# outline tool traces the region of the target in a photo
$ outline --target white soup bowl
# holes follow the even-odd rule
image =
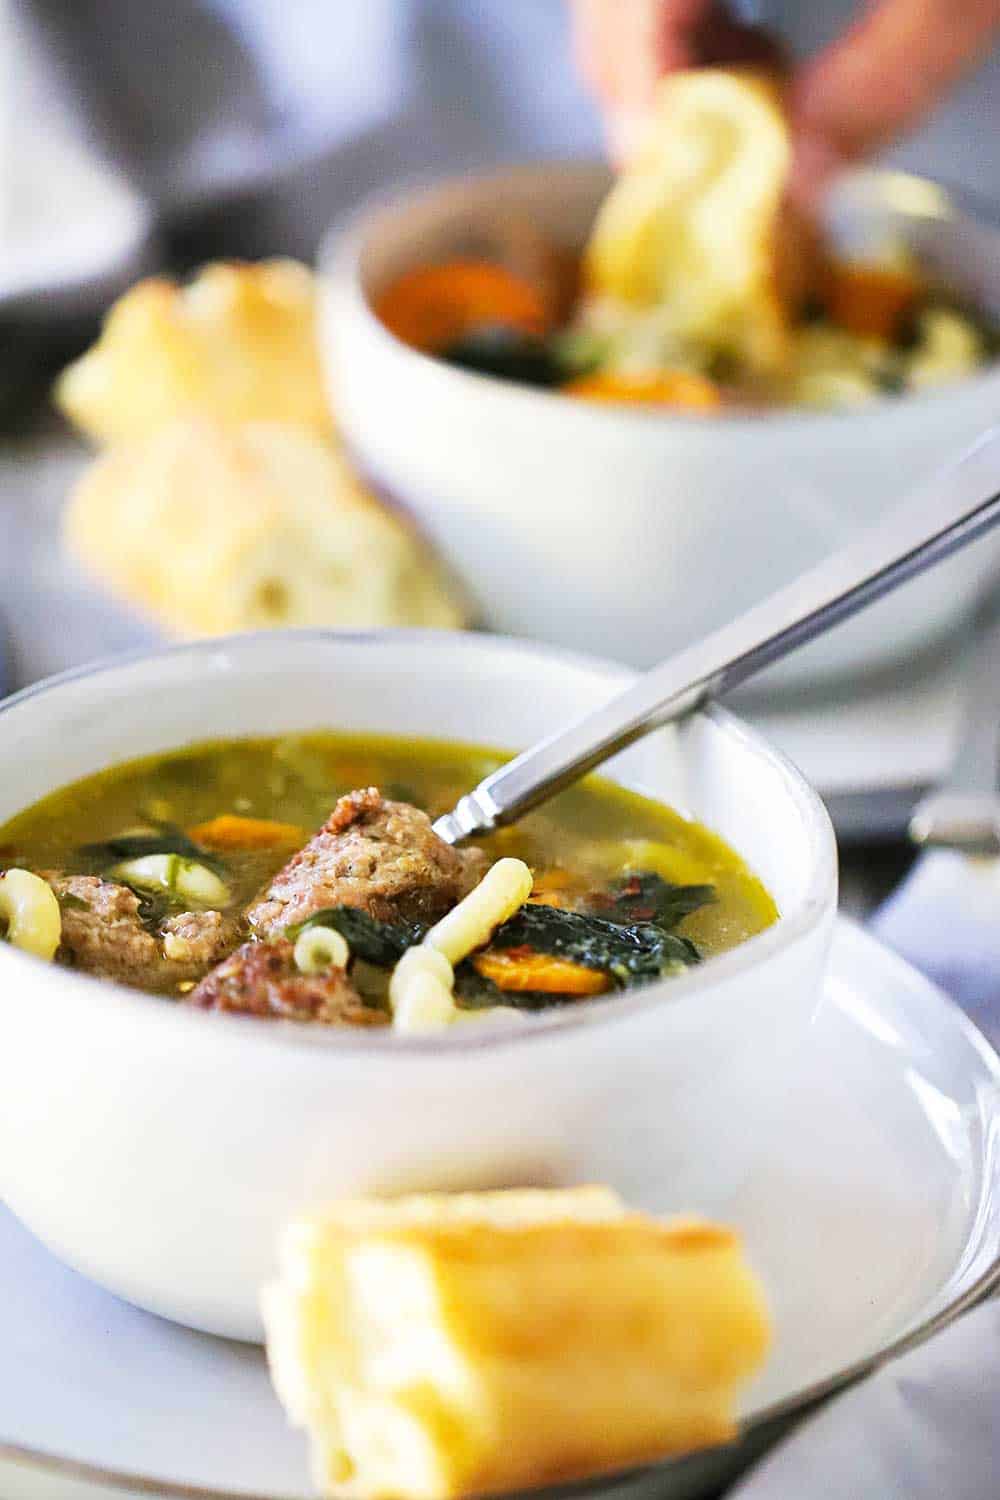
[[[908,489],[996,422],[1000,411],[1000,364],[928,394],[883,398],[856,410],[711,417],[591,403],[448,366],[399,342],[376,319],[371,300],[393,277],[414,266],[479,252],[504,224],[527,220],[558,245],[580,248],[610,179],[601,166],[549,163],[448,182],[367,211],[349,230],[332,235],[321,258],[321,339],[333,410],[357,463],[381,491],[410,511],[468,585],[487,627],[648,666],[705,635],[889,513]],[[761,680],[774,690],[915,653],[958,624],[1000,566],[1000,543],[991,539],[965,552],[773,669]],[[913,242],[948,240],[952,225],[965,225],[937,185],[896,173],[863,172],[844,179],[830,204],[831,232],[839,239],[890,232]],[[978,225],[980,296],[1000,307],[1000,232]]]
[[[650,1210],[721,1213],[761,1147],[761,1121],[779,1111],[790,1058],[805,1039],[820,987],[836,903],[836,849],[823,805],[790,764],[727,714],[714,710],[650,737],[608,766],[610,775],[662,797],[723,835],[766,882],[782,913],[773,928],[684,976],[505,1027],[484,1022],[428,1039],[325,1029],[201,1011],[50,965],[0,943],[5,1030],[0,1056],[0,1195],[59,1257],[135,1304],[201,1329],[250,1340],[259,1338],[258,1289],[271,1272],[277,1231],[288,1219],[340,1195],[473,1185],[603,1181]],[[0,709],[0,821],[64,784],[125,760],[217,737],[274,734],[326,727],[524,746],[606,699],[630,675],[621,668],[497,638],[392,632],[371,635],[288,633],[205,642],[114,662],[30,688]]]

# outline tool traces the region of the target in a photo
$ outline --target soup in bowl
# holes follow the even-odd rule
[[[260,739],[222,740],[124,763],[61,788],[0,828],[0,913],[8,942],[67,967],[200,1007],[300,1022],[436,1031],[461,1019],[534,1013],[677,974],[748,939],[777,920],[773,899],[736,853],[710,831],[651,798],[592,777],[519,822],[460,851],[443,844],[430,822],[506,758],[496,751],[448,742],[316,732]],[[397,967],[403,977],[419,959],[454,995],[442,1012],[397,1002]],[[494,921],[486,912],[458,943],[447,935],[513,879],[516,886]]]
[[[833,836],[820,802],[786,762],[719,710],[660,732],[519,825],[465,851],[440,844],[428,821],[494,763],[608,697],[628,679],[622,669],[496,639],[400,634],[366,636],[295,634],[206,642],[71,675],[20,694],[0,711],[4,868],[40,881],[56,900],[61,931],[49,963],[7,940],[0,949],[10,1028],[1,1061],[0,1187],[8,1204],[63,1258],[136,1303],[193,1325],[247,1339],[259,1336],[257,1302],[280,1224],[341,1194],[529,1182],[609,1181],[642,1207],[722,1213],[780,1110],[782,1073],[809,1032],[835,909]],[[413,953],[447,958],[452,1013],[401,1025],[391,983]],[[528,887],[460,953],[446,925],[503,870],[527,869]]]
[[[709,633],[890,513],[904,495],[993,424],[1000,395],[1000,364],[987,363],[939,388],[885,395],[831,411],[776,405],[762,411],[735,406],[722,412],[583,399],[448,362],[396,338],[377,313],[394,284],[424,268],[487,253],[512,224],[526,223],[564,256],[579,256],[610,187],[610,174],[600,165],[549,162],[456,179],[371,207],[349,229],[332,233],[321,258],[321,341],[332,406],[353,456],[375,484],[412,513],[469,588],[487,627],[650,666]],[[770,690],[800,686],[918,652],[956,626],[995,573],[999,544],[988,542],[961,555],[769,671],[761,683]],[[979,307],[1000,308],[1000,238],[994,226],[968,218],[942,188],[899,173],[860,171],[841,178],[827,205],[830,230],[852,243],[888,233],[956,281],[964,247],[974,244],[978,285],[968,289]],[[809,324],[803,335],[824,341],[823,329]]]

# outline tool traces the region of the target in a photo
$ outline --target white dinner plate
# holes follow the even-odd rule
[[[584,1488],[622,1496],[650,1491],[673,1500],[708,1493],[829,1387],[943,1323],[987,1289],[1000,1274],[1000,1059],[944,994],[860,930],[840,922],[822,1004],[773,1125],[757,1125],[763,1142],[760,1163],[735,1197],[690,1205],[741,1227],[749,1255],[768,1286],[777,1334],[772,1359],[746,1400],[747,1436],[734,1447]],[[0,1491],[6,1500],[32,1500],[58,1492],[66,1500],[118,1495],[268,1497],[297,1500],[311,1495],[303,1443],[284,1423],[259,1350],[188,1331],[127,1306],[59,1264],[4,1209],[0,1214]]]

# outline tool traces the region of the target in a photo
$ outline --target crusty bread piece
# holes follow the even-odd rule
[[[584,281],[590,297],[621,307],[626,323],[640,309],[655,309],[658,330],[665,343],[684,353],[730,355],[748,372],[772,373],[783,368],[788,356],[788,328],[781,284],[787,280],[779,253],[783,201],[791,159],[790,135],[779,84],[768,74],[752,70],[700,69],[671,74],[661,81],[652,122],[637,154],[629,161],[598,213],[584,260]],[[599,312],[605,326],[612,321],[606,304]]]
[[[323,392],[316,332],[315,280],[307,267],[287,259],[252,264],[220,263],[207,266],[185,287],[161,277],[142,281],[123,295],[109,311],[99,341],[63,373],[56,386],[56,404],[82,430],[99,443],[141,437],[186,414],[194,412],[230,421],[268,420],[293,423],[326,434],[332,423]]]
[[[460,626],[466,621],[462,599],[429,549],[404,521],[380,504],[358,481],[332,438],[323,439],[300,427],[259,422],[235,427],[203,418],[177,421],[145,439],[115,445],[94,460],[71,497],[65,517],[66,541],[86,567],[177,635],[193,636],[278,626]]]
[[[262,1296],[273,1380],[292,1421],[310,1434],[315,1478],[324,1492],[383,1500],[433,1500],[555,1482],[729,1439],[733,1436],[736,1388],[760,1365],[769,1339],[762,1294],[730,1231],[697,1221],[664,1223],[629,1212],[607,1188],[559,1191],[527,1190],[340,1204],[324,1215],[294,1223],[281,1238],[279,1279]]]

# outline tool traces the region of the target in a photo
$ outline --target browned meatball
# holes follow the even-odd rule
[[[479,882],[489,863],[481,849],[456,850],[437,837],[426,814],[410,804],[385,800],[375,787],[341,796],[325,826],[281,870],[247,912],[247,920],[258,933],[271,936],[323,909],[344,906],[360,909],[382,921],[436,921]]]
[[[127,984],[149,989],[168,989],[183,981],[197,978],[232,949],[239,937],[236,921],[216,911],[186,912],[165,920],[158,934],[145,927],[139,915],[139,897],[126,885],[87,875],[45,875],[54,891],[61,902],[62,932],[60,956],[85,972]]]
[[[185,911],[167,919],[160,926],[164,957],[173,965],[183,965],[191,969],[194,975],[200,975],[231,951],[239,936],[237,920],[215,910]]]
[[[301,974],[294,965],[293,945],[283,937],[264,942],[248,941],[209,973],[186,998],[187,1002],[208,1009],[242,1013],[267,1018],[283,1018],[332,1026],[374,1026],[388,1024],[388,1014],[364,1004],[343,969],[333,968],[317,974]]]

